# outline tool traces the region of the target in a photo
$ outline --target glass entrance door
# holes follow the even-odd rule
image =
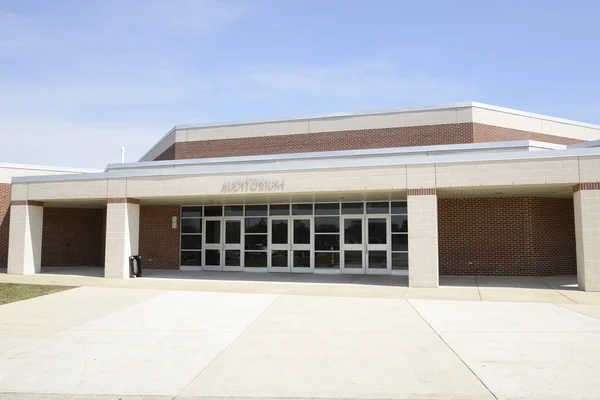
[[[312,256],[312,248],[313,226],[311,217],[301,216],[291,218],[291,273],[314,273],[314,266]]]
[[[241,258],[242,242],[242,219],[238,218],[225,218],[224,223],[225,227],[224,232],[223,248],[224,252],[223,261],[223,271],[242,271],[243,267],[241,263],[242,257]]]
[[[204,256],[204,264],[202,268],[203,270],[212,271],[222,271],[222,228],[222,218],[205,218],[204,223]]]
[[[291,244],[290,237],[290,217],[279,217],[270,219],[269,259],[268,268],[269,272],[291,272],[290,256]]]
[[[389,216],[385,215],[377,216],[370,215],[366,217],[366,259],[365,261],[367,274],[389,274],[391,271],[391,263],[389,257]]]
[[[343,232],[342,273],[349,274],[365,274],[365,263],[364,256],[365,250],[364,231],[364,227],[363,223],[364,217],[362,216],[343,216]]]

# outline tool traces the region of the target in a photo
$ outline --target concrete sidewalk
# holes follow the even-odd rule
[[[600,306],[592,305],[509,302],[458,301],[340,296],[225,293],[97,287],[83,287],[0,306],[0,398],[13,399],[338,399],[600,399],[600,365]],[[586,315],[572,307],[588,307]]]
[[[407,276],[334,275],[276,274],[241,273],[223,272],[198,272],[171,270],[144,270],[144,277],[126,280],[104,279],[102,268],[88,267],[79,268],[69,267],[44,268],[42,274],[28,276],[0,274],[0,282],[67,285],[72,286],[114,287],[165,290],[174,290],[239,293],[355,297],[425,299],[479,301],[495,301],[544,302],[558,304],[600,304],[600,293],[578,291],[576,275],[542,277],[444,276],[440,277],[440,288],[434,289],[408,288]]]

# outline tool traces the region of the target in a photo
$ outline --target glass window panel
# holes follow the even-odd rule
[[[267,250],[267,234],[261,235],[245,235],[245,250]]]
[[[225,265],[228,266],[240,266],[241,264],[241,251],[237,250],[226,250],[225,253]]]
[[[288,251],[286,250],[275,250],[271,251],[271,266],[274,267],[287,267],[288,265]]]
[[[313,205],[311,204],[296,204],[292,205],[292,214],[295,215],[312,215],[313,213]]]
[[[204,212],[205,216],[222,216],[223,210],[222,206],[205,206],[204,208]]]
[[[315,225],[315,232],[323,233],[330,232],[335,233],[339,232],[339,217],[314,217]]]
[[[306,250],[294,250],[293,253],[293,266],[297,268],[310,268],[310,251]]]
[[[387,268],[387,251],[371,251],[371,249],[368,253],[368,267],[371,269],[383,269]]]
[[[241,220],[225,220],[225,243],[232,244],[237,244],[241,243]]]
[[[392,237],[392,251],[408,251],[408,235],[406,234],[393,234]]]
[[[202,264],[202,258],[201,254],[203,254],[199,251],[181,251],[181,255],[180,264],[183,266],[201,266]]]
[[[245,225],[246,233],[267,233],[268,227],[268,222],[267,218],[245,218]]]
[[[315,204],[315,215],[339,215],[340,211],[340,204],[338,203],[325,203],[323,204]]]
[[[193,207],[182,207],[182,217],[202,217],[202,206],[195,206]]]
[[[386,218],[368,218],[368,244],[387,244],[387,237]]]
[[[181,222],[181,232],[184,233],[201,233],[202,231],[202,220],[200,219],[182,219]]]
[[[369,202],[367,203],[366,204],[366,213],[369,214],[389,214],[389,203],[387,202]]]
[[[395,270],[408,270],[408,253],[392,253],[392,269]]]
[[[205,251],[205,264],[208,265],[214,266],[216,265],[220,265],[220,250],[216,249],[208,249],[206,250]]]
[[[243,206],[239,205],[235,206],[225,206],[224,208],[224,212],[225,216],[243,216]]]
[[[342,214],[363,214],[364,212],[364,204],[362,203],[343,203],[342,206]]]
[[[220,220],[215,221],[213,220],[206,220],[206,230],[205,234],[206,238],[206,243],[216,244],[221,243],[221,230],[220,232],[221,224]]]
[[[269,212],[271,216],[282,215],[289,215],[290,213],[290,206],[291,205],[288,204],[284,205],[270,205],[269,210]]]
[[[344,254],[344,268],[362,268],[362,259],[363,255],[362,251],[345,251]]]
[[[244,262],[244,267],[257,268],[267,268],[267,251],[253,252],[248,252],[247,250],[244,254],[245,259]]]
[[[315,234],[315,250],[324,250],[328,251],[339,250],[340,241],[339,234]]]
[[[406,215],[402,215],[400,216],[392,216],[391,219],[391,225],[392,223],[391,230],[393,232],[407,232],[408,230],[407,224],[408,222],[407,217]]]
[[[339,252],[315,252],[315,268],[326,269],[339,269],[340,265]]]
[[[297,219],[293,221],[294,232],[293,233],[293,244],[310,244],[310,219],[303,219],[301,220]]]
[[[201,249],[202,247],[202,236],[200,235],[182,235],[181,238],[181,249]]]
[[[392,202],[391,205],[391,213],[394,214],[407,214],[407,203],[408,202],[405,201],[401,202]]]
[[[266,205],[246,205],[245,214],[247,216],[266,216],[268,215],[267,210],[268,206]]]
[[[347,218],[348,219],[344,219],[344,244],[362,244],[362,228],[363,230],[362,222],[362,218],[351,219]]]
[[[275,220],[275,219],[271,221],[272,226],[271,227],[271,243],[276,244],[288,244],[288,220]]]

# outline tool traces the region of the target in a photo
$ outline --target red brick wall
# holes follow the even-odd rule
[[[140,224],[139,253],[142,258],[142,268],[178,269],[179,265],[179,226],[180,206],[140,206]],[[172,217],[177,216],[177,229],[172,229]]]
[[[533,140],[558,144],[573,144],[582,142],[582,140],[575,139],[526,131],[501,127],[482,124],[478,123],[474,123],[473,126],[474,138],[474,142],[479,143],[505,141],[524,140]]]
[[[11,183],[0,183],[0,267],[4,268],[7,266],[8,258],[9,223],[10,212],[9,212],[11,197]]]
[[[452,124],[406,127],[298,134],[225,139],[175,143],[154,160],[161,160],[242,156],[271,154],[381,148],[451,144],[521,140],[535,140],[561,144],[568,144],[580,142],[579,140],[476,123],[459,123]]]
[[[576,273],[575,232],[572,199],[526,198],[476,198],[474,199],[438,199],[439,258],[441,275],[551,275]]]
[[[45,207],[43,218],[42,249],[42,267],[63,266],[104,266],[105,221],[105,209],[57,208]]]

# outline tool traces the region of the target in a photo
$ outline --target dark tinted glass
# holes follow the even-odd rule
[[[362,251],[345,251],[344,254],[344,268],[362,268]]]
[[[389,212],[389,203],[387,202],[368,202],[370,203],[366,203],[366,210],[367,214],[388,214]]]
[[[307,220],[301,219],[303,220],[293,220],[293,227],[294,230],[293,235],[293,244],[310,244],[310,220],[306,219]]]
[[[406,234],[393,234],[392,237],[392,251],[408,251],[408,235]]]
[[[339,252],[315,252],[315,268],[328,269],[339,269],[340,263]]]
[[[407,232],[408,230],[407,223],[408,225],[407,216],[392,216],[391,219],[392,226],[391,227],[392,232]]]
[[[301,250],[301,251],[297,250],[293,251],[293,266],[297,268],[310,268],[310,251]]]
[[[313,205],[311,204],[296,204],[292,205],[292,214],[295,215],[312,215],[313,213]]]
[[[241,221],[237,220],[225,220],[225,243],[232,244],[237,244],[241,243]]]
[[[213,249],[209,250],[205,250],[205,258],[206,256],[205,264],[207,265],[216,266],[220,265],[220,250],[216,250]]]
[[[344,244],[362,244],[362,218],[355,219],[344,219]]]
[[[328,251],[339,250],[340,241],[339,234],[315,234],[315,250],[321,250]]]
[[[248,216],[267,216],[267,205],[246,205],[245,215]]]
[[[391,213],[394,214],[407,214],[407,202],[403,201],[405,202],[392,202],[391,205]]]
[[[198,206],[194,207],[182,207],[182,217],[202,217],[202,208],[201,206]]]
[[[343,203],[342,206],[342,214],[363,214],[364,212],[364,204],[362,203]]]
[[[288,265],[288,251],[286,250],[273,250],[271,253],[271,266],[276,267],[287,267]]]
[[[202,247],[202,236],[198,235],[182,235],[181,238],[181,248],[184,249],[201,249]]]
[[[339,232],[339,217],[314,217],[315,228],[315,232],[323,233],[328,232]]]
[[[368,251],[368,267],[372,269],[385,269],[387,266],[387,251]]]
[[[395,270],[408,270],[408,253],[392,253],[392,269]]]
[[[245,221],[245,225],[246,233],[267,233],[267,229],[268,227],[267,222],[267,218],[246,218]]]
[[[265,250],[260,252],[245,252],[244,255],[245,256],[244,265],[246,267],[255,268],[259,267],[266,268],[267,266],[267,253]]]
[[[386,219],[382,218],[368,218],[368,244],[387,244],[387,238]]]
[[[271,235],[271,240],[273,244],[288,244],[288,219],[284,220],[272,220]]]
[[[324,204],[315,204],[315,215],[339,215],[340,211],[340,204],[338,203],[326,203]]]
[[[202,262],[201,261],[201,254],[203,254],[199,251],[181,251],[181,265],[188,266],[201,266]]]
[[[225,216],[243,216],[243,206],[224,206]]]
[[[267,248],[267,236],[266,234],[264,235],[246,235],[245,238],[245,250],[266,250]]]
[[[226,250],[225,253],[225,265],[228,266],[240,266],[241,264],[241,252],[238,250]]]
[[[271,216],[284,215],[289,215],[290,213],[290,205],[288,204],[286,205],[271,205],[269,208],[269,212]]]
[[[206,243],[221,243],[220,230],[221,226],[221,221],[206,221],[206,230],[205,234],[206,238]]]
[[[204,212],[205,216],[222,216],[223,210],[222,206],[205,206],[204,208]]]
[[[181,222],[181,232],[184,233],[201,233],[202,229],[202,220],[200,219],[182,219]]]

